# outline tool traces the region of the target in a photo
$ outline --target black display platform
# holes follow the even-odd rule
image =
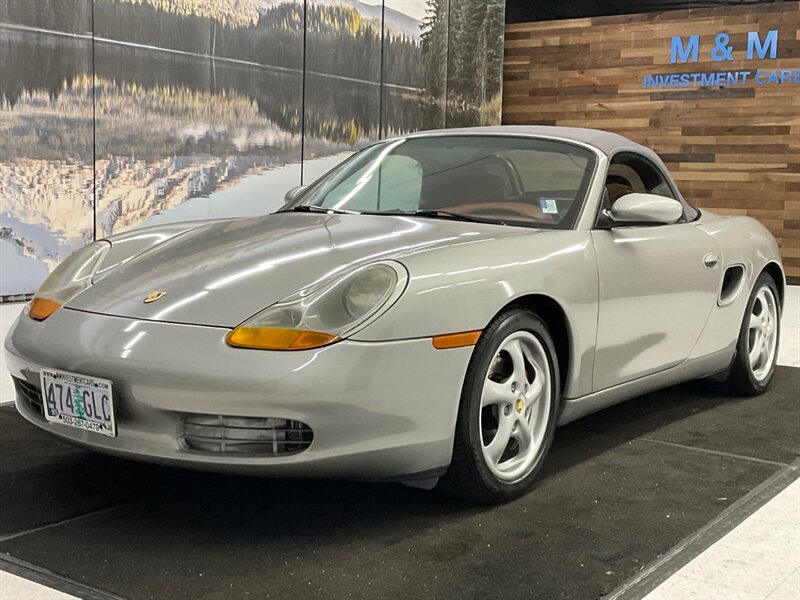
[[[559,430],[553,450],[534,490],[522,499],[493,509],[471,505],[440,491],[426,492],[397,485],[315,481],[282,481],[210,474],[150,466],[99,456],[67,445],[28,425],[7,406],[0,411],[0,569],[27,563],[37,566],[29,575],[71,592],[101,598],[102,592],[135,599],[331,598],[464,597],[594,598],[606,594],[800,456],[800,369],[779,368],[771,392],[758,398],[721,397],[709,382],[697,382],[650,394],[583,419]]]

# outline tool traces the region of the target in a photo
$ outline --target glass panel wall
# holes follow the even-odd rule
[[[265,214],[278,209],[288,188],[312,181],[354,151],[378,139],[423,129],[491,121],[474,117],[495,86],[487,82],[485,94],[449,93],[454,52],[452,30],[452,15],[473,14],[476,0],[387,0],[373,4],[351,0],[186,0],[178,3],[155,0],[0,0],[0,199],[0,300],[32,293],[55,265],[87,242],[132,228],[168,222]],[[499,39],[490,31],[477,35],[491,51],[481,63],[480,75],[499,83],[503,66],[491,57],[502,54],[502,26]],[[473,24],[473,32],[503,20],[503,0],[493,0]]]
[[[93,239],[93,183],[92,0],[83,0],[67,3],[56,0],[0,0],[0,162],[0,297],[32,292],[56,264]]]

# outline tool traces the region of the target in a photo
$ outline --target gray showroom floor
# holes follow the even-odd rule
[[[0,408],[0,567],[1,599],[70,597],[27,580],[33,579],[81,597],[182,598],[286,597],[494,597],[589,598],[612,594],[620,598],[641,597],[654,587],[649,598],[800,598],[800,484],[795,481],[800,450],[800,369],[781,368],[772,391],[762,398],[722,398],[703,382],[670,388],[590,416],[560,430],[551,456],[534,492],[514,503],[489,509],[465,505],[442,491],[424,492],[386,484],[272,481],[176,471],[99,457],[53,440],[20,420],[9,407]],[[800,288],[791,287],[787,295],[780,363],[800,368]],[[3,325],[8,321],[10,307],[0,306]],[[96,474],[88,483],[78,475],[90,471]],[[0,400],[10,399],[5,386]]]

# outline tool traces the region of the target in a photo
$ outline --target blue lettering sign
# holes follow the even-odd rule
[[[712,61],[716,61],[733,60],[732,51],[733,53],[733,47],[728,45],[730,38],[728,34],[724,33],[720,33],[715,38],[715,45],[711,53],[711,57]]]
[[[748,32],[748,39],[746,56],[747,60],[752,60],[755,53],[759,59],[764,59],[769,51],[769,58],[773,59],[777,57],[778,34],[778,30],[770,30],[767,34],[765,40],[762,42],[757,31]]]
[[[800,69],[793,68],[728,71],[712,71],[688,73],[648,74],[643,76],[643,88],[648,89],[705,88],[723,88],[754,84],[758,86],[773,85],[800,84]],[[756,31],[747,32],[746,60],[776,59],[778,55],[778,30],[770,30],[763,35]],[[700,35],[681,36],[677,35],[671,37],[671,49],[670,64],[699,62],[700,44]],[[728,33],[720,32],[714,36],[714,44],[712,48],[703,48],[704,53],[708,51],[708,58],[714,62],[732,61],[736,59],[734,55],[737,49],[731,42],[731,37]]]
[[[683,39],[681,36],[673,36],[671,43],[671,63],[684,62],[698,62],[699,52],[699,35],[693,35],[689,37],[688,43],[684,46]]]

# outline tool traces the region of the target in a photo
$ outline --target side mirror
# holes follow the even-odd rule
[[[639,223],[672,224],[681,218],[683,211],[682,205],[679,201],[659,195],[642,193],[631,193],[618,198],[613,204],[607,215],[615,223]]]
[[[307,189],[308,186],[300,185],[301,186],[296,186],[287,191],[284,197],[284,201],[287,203],[294,200]]]

